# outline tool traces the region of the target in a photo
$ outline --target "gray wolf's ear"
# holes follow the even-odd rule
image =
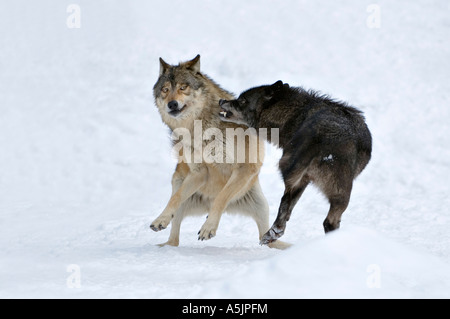
[[[165,62],[162,58],[159,58],[160,62],[160,74],[159,74],[160,76],[165,73],[165,72],[170,66],[169,64]]]
[[[197,55],[194,59],[184,63],[183,65],[188,69],[192,70],[195,73],[199,73],[200,71],[200,55]]]

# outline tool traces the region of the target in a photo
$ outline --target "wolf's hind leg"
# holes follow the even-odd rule
[[[253,218],[257,225],[259,234],[259,241],[264,234],[269,228],[269,206],[267,200],[263,194],[259,181],[257,181],[250,191],[247,194],[244,198],[239,208],[251,217]]]
[[[337,229],[340,227],[341,217],[344,212],[347,208],[350,200],[353,185],[353,181],[355,174],[350,160],[346,160],[341,155],[341,162],[336,163],[330,173],[325,176],[326,177],[319,186],[328,199],[330,206],[328,214],[323,224],[325,233],[327,233]]]
[[[339,229],[342,215],[348,206],[350,198],[350,191],[343,193],[345,194],[330,196],[329,199],[330,205],[330,209],[326,219],[323,224],[325,233],[327,233]]]
[[[259,181],[257,181],[253,187],[246,195],[246,196],[230,206],[227,210],[231,211],[235,211],[250,216],[256,223],[258,228],[259,236],[259,240],[261,240],[264,234],[268,231],[269,227],[269,206],[260,186]],[[271,248],[280,249],[285,249],[291,246],[290,244],[280,241],[275,241],[267,245]]]

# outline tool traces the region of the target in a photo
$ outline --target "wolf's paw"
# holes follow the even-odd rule
[[[170,241],[169,239],[169,241],[165,243],[159,244],[156,246],[162,247],[160,248],[167,246],[178,247],[179,245],[179,241]]]
[[[340,220],[334,223],[334,224],[330,222],[328,218],[324,221],[324,223],[323,224],[325,232],[326,233],[328,233],[336,230],[339,229],[340,225]]]
[[[156,232],[166,229],[169,224],[171,220],[171,218],[168,218],[163,216],[156,219],[150,226],[151,229]]]
[[[274,242],[281,237],[284,233],[284,229],[278,228],[273,226],[262,238],[260,242],[261,245],[269,245],[269,244]]]
[[[218,227],[219,226],[213,223],[208,219],[204,224],[198,234],[199,235],[198,240],[204,241],[202,240],[208,240],[216,236],[216,232]]]
[[[268,244],[267,246],[270,248],[282,250],[285,250],[291,247],[292,245],[292,244],[284,242],[280,240],[277,240],[273,242]]]

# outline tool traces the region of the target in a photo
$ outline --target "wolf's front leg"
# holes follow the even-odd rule
[[[281,201],[278,213],[276,220],[271,228],[261,239],[261,245],[266,245],[270,244],[274,242],[281,237],[282,237],[285,231],[287,222],[290,218],[293,209],[303,193],[309,183],[309,180],[305,178],[306,179],[302,179],[299,185],[293,188],[287,187]]]
[[[216,234],[222,214],[225,210],[231,200],[235,199],[236,195],[248,189],[253,179],[259,171],[248,167],[238,168],[234,170],[230,178],[225,186],[217,196],[214,201],[207,219],[198,234],[199,235],[198,239],[203,241],[213,238]]]
[[[190,172],[183,181],[180,187],[171,197],[166,207],[159,217],[151,224],[150,228],[155,231],[160,231],[166,229],[169,224],[174,217],[176,212],[180,207],[183,202],[184,202],[206,183],[207,177],[207,168],[202,168],[197,170]]]

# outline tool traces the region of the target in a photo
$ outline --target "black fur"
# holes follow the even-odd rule
[[[275,136],[268,136],[269,141],[276,143],[284,150],[279,165],[285,185],[285,192],[280,205],[277,219],[272,227],[262,240],[263,245],[274,241],[283,235],[292,211],[305,189],[311,182],[316,184],[329,200],[330,208],[328,215],[323,224],[325,233],[339,228],[341,216],[348,206],[354,179],[358,176],[370,161],[372,148],[372,138],[361,111],[344,103],[337,101],[313,91],[307,91],[302,88],[292,88],[278,80],[274,85],[256,87],[242,93],[237,100],[230,101],[220,100],[222,120],[244,124],[257,129],[264,128],[279,128],[279,142],[275,141]]]

